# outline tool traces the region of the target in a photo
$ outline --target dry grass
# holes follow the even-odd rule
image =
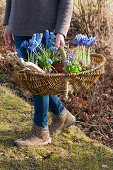
[[[86,0],[88,1],[80,0],[75,0],[74,11],[75,16],[80,16],[78,17],[80,24],[81,22],[81,32],[85,33],[90,36],[92,35],[97,37],[97,39],[99,43],[99,45],[103,45],[104,46],[108,44],[110,38],[111,39],[112,39],[111,34],[113,34],[113,1],[111,0]]]
[[[111,50],[110,49],[110,54],[113,55],[113,1],[111,0],[109,0],[109,2],[106,1],[105,6],[106,7],[105,10],[105,14],[107,21],[109,36],[108,45],[110,46]]]
[[[3,23],[4,9],[5,4],[5,0],[1,0],[0,3],[0,37],[3,33],[3,24],[1,23]]]

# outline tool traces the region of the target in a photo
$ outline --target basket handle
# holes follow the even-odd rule
[[[68,98],[69,86],[69,81],[67,79],[65,82],[65,87],[66,89],[63,94],[63,97],[67,99]],[[66,58],[66,53],[64,49],[64,47],[60,46],[59,48],[61,52],[63,57],[63,61],[65,61],[67,57]],[[64,62],[64,72],[67,73],[66,64]]]
[[[60,46],[59,49],[60,50],[63,57],[63,61],[67,60],[66,59],[66,53],[64,49],[64,47]],[[66,64],[64,62],[64,70],[66,73]]]

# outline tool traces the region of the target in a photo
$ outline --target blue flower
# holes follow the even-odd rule
[[[83,35],[82,38],[81,45],[87,46],[87,43],[89,40],[87,36],[88,35]]]
[[[39,33],[41,34],[37,33],[36,36],[36,41],[40,44],[42,40],[43,36],[43,33]]]
[[[30,46],[25,50],[29,53],[31,52],[31,47]]]
[[[78,65],[77,61],[73,61],[76,63],[73,65]]]
[[[51,46],[50,49],[52,51],[56,51],[58,49],[53,46]]]
[[[75,38],[74,41],[74,45],[80,45],[83,38],[83,35],[82,34],[78,34]]]
[[[36,39],[36,34],[33,34],[32,39],[31,40],[33,44],[35,43]]]
[[[75,53],[71,53],[71,56],[74,57],[77,55]]]
[[[43,48],[43,44],[42,43],[40,44],[36,47],[36,51],[40,51],[38,50],[43,49],[43,51],[46,49]]]
[[[47,29],[45,35],[46,39],[46,43],[48,43],[49,37],[49,31]]]
[[[47,45],[49,47],[55,46],[54,45],[54,44],[49,38]]]
[[[97,45],[96,38],[97,37],[90,37],[87,43],[88,48],[89,47],[93,45]]]
[[[71,64],[72,63],[68,60],[67,60],[65,61],[64,61],[67,66],[70,66]]]
[[[33,45],[30,47],[31,51],[34,51],[38,46],[39,44],[36,40]]]
[[[74,45],[76,45],[83,46],[81,45],[86,46],[88,46],[89,47],[93,45],[97,45],[96,40],[95,41],[96,37],[92,37],[88,38],[87,35],[78,34],[73,41],[74,41]]]
[[[21,50],[18,48],[17,51],[18,57],[21,58],[22,56]]]
[[[22,42],[21,47],[22,48],[23,48],[27,49],[29,45],[28,40],[27,42],[26,40]]]
[[[55,41],[54,36],[52,32],[49,33],[49,31],[47,29],[45,34],[46,40],[46,45],[45,49],[51,49],[49,50],[54,51],[58,49],[54,47],[54,45]],[[50,34],[50,35],[49,36],[49,34]]]
[[[47,59],[47,63],[52,64],[53,63],[51,59]]]
[[[67,54],[66,55],[67,60],[69,60],[70,56],[71,55]]]
[[[52,32],[50,32],[50,39],[54,44],[55,41],[54,36]]]
[[[29,40],[30,44],[30,47],[28,47],[32,50],[30,51],[34,51],[36,49],[40,50],[38,49],[40,48],[37,48],[40,44],[42,40],[43,34],[41,33],[39,34],[38,32],[37,34],[33,34],[32,39]]]
[[[40,34],[38,32],[36,35],[36,41],[38,41],[39,37]]]
[[[69,51],[70,54],[66,54],[67,61],[68,60],[72,59],[75,60],[75,58],[76,54],[74,53],[72,52],[74,51]]]
[[[32,39],[29,39],[29,46],[32,46],[33,44]]]
[[[66,69],[63,67],[62,70],[63,71]]]

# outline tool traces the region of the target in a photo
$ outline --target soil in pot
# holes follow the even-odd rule
[[[62,73],[63,71],[64,64],[62,63],[54,63],[52,64],[54,68],[55,68],[58,73]]]

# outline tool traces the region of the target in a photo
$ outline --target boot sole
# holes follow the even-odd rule
[[[51,143],[51,137],[49,140],[38,145],[49,145],[47,144]]]
[[[25,147],[34,146],[47,145],[50,143],[51,143],[51,137],[49,140],[42,143],[33,145],[29,145],[23,144],[24,145],[17,143],[19,142],[15,142],[14,140],[14,146],[21,147]]]
[[[66,128],[75,123],[76,119],[74,115],[72,121],[65,125],[62,129],[62,130],[61,130],[55,134],[53,135],[50,136],[57,136],[61,133],[63,129]]]

